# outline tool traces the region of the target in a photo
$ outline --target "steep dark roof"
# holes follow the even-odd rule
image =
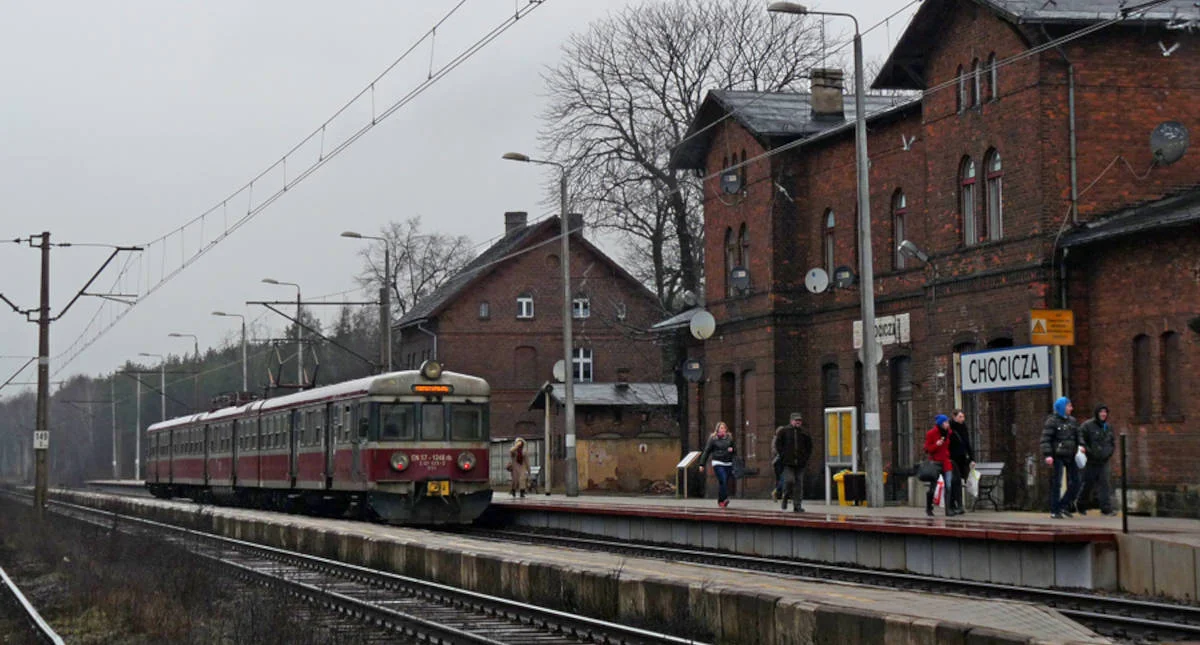
[[[926,88],[925,67],[927,54],[937,41],[955,4],[959,2],[973,2],[1015,25],[1062,25],[1072,27],[1080,27],[1118,17],[1122,11],[1129,11],[1129,17],[1123,24],[1134,26],[1166,23],[1172,21],[1185,22],[1191,19],[1200,20],[1200,10],[1193,5],[1194,0],[1169,0],[1146,11],[1138,11],[1137,7],[1145,3],[1138,0],[924,0],[921,6],[891,52],[872,85],[876,89],[904,89],[917,90]]]
[[[671,167],[678,169],[696,169],[703,168],[706,155],[716,131],[710,125],[727,114],[751,133],[770,147],[780,144],[817,135],[855,121],[855,95],[843,95],[844,118],[813,118],[810,93],[757,92],[722,90],[713,90],[707,94],[683,141],[672,152]],[[905,98],[867,95],[864,99],[868,120],[874,119],[876,114],[893,107],[912,102]]]
[[[675,406],[679,400],[676,386],[672,383],[573,383],[573,396],[576,406]],[[561,383],[552,384],[548,383],[543,385],[530,403],[528,409],[544,409],[547,388],[551,398],[556,403],[562,403],[565,399],[565,389]]]
[[[558,229],[560,219],[555,217],[510,232],[476,257],[458,273],[431,294],[417,302],[393,327],[398,328],[405,327],[436,315],[460,293],[477,279],[488,274],[487,269],[501,259],[520,249],[528,242],[549,229]]]
[[[1200,188],[1116,212],[1112,215],[1087,223],[1064,235],[1060,243],[1063,248],[1077,247],[1122,237],[1135,236],[1140,233],[1190,226],[1200,225]]]

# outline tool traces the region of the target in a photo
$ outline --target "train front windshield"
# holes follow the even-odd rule
[[[377,411],[372,415],[375,421],[372,425],[372,439],[380,441],[410,441],[418,438],[422,441],[455,441],[481,441],[487,439],[487,405],[467,403],[401,403],[397,404],[377,404]]]

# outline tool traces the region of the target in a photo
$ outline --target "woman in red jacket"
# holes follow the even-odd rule
[[[925,439],[925,452],[929,460],[941,463],[942,467],[942,479],[944,483],[943,495],[950,494],[953,477],[953,464],[950,457],[950,431],[949,418],[945,415],[938,415],[935,419],[935,425],[927,433]],[[933,501],[937,480],[930,482],[927,494],[926,512],[928,516],[934,516]],[[948,502],[946,516],[958,515],[957,511]]]

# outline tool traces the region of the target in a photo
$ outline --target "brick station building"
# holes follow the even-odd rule
[[[1170,163],[1156,163],[1149,141],[1157,125],[1173,121],[1200,133],[1200,36],[1174,27],[1200,18],[1192,2],[1173,1],[1038,54],[1019,56],[1050,40],[1118,16],[1117,0],[925,0],[875,80],[875,90],[923,90],[918,99],[867,97],[872,243],[877,317],[891,327],[879,369],[883,462],[888,472],[904,472],[920,459],[923,436],[936,414],[965,408],[979,460],[1005,462],[1004,499],[1015,506],[1045,506],[1046,468],[1040,463],[1039,430],[1052,402],[1050,388],[963,394],[957,367],[963,352],[1030,345],[1030,309],[1071,309],[1076,318],[1076,344],[1064,351],[1064,387],[1085,419],[1096,400],[1110,404],[1115,429],[1129,433],[1133,478],[1145,485],[1196,483],[1200,476],[1191,465],[1200,454],[1200,337],[1186,328],[1200,307],[1200,149]],[[718,322],[715,336],[690,348],[690,356],[704,359],[705,378],[689,389],[691,445],[698,445],[718,419],[731,423],[752,473],[744,488],[760,495],[771,485],[770,446],[773,429],[793,411],[803,412],[818,447],[808,471],[810,495],[820,494],[823,407],[862,405],[861,364],[852,337],[860,312],[858,284],[811,294],[803,283],[810,268],[859,272],[853,98],[843,92],[840,70],[818,69],[810,93],[709,92],[684,142],[674,150],[673,166],[704,173],[706,304]],[[891,477],[886,491],[890,499],[908,499],[907,477]],[[925,263],[899,253],[896,245],[907,238],[930,256]],[[743,289],[730,275],[749,275]]]
[[[557,362],[563,358],[563,291],[560,258],[560,218],[554,217],[530,224],[526,212],[505,213],[505,234],[432,294],[420,301],[394,325],[399,337],[400,369],[411,369],[434,357],[448,369],[486,378],[492,389],[490,425],[493,439],[509,442],[523,436],[538,453],[544,437],[545,409],[530,409]],[[657,480],[671,478],[678,453],[679,436],[673,384],[663,384],[663,352],[646,330],[663,315],[654,294],[583,236],[582,219],[571,225],[570,254],[575,382],[620,393],[629,385],[668,393],[654,401],[616,401],[605,406],[589,399],[577,406],[578,455],[581,473],[604,472],[594,484],[601,488],[629,488],[644,479]],[[565,451],[562,405],[552,405],[552,477],[561,486]],[[494,449],[493,474],[503,472],[508,442]],[[637,468],[615,465],[619,455],[642,456]],[[534,464],[541,463],[538,454],[531,454]],[[587,463],[593,452],[597,463]]]

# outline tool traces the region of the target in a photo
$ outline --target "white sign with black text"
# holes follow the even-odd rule
[[[33,441],[35,450],[44,450],[49,448],[49,432],[43,430],[41,431],[34,431]]]
[[[877,317],[875,323],[876,340],[878,345],[885,346],[896,344],[906,344],[910,342],[910,316],[907,312],[902,314]],[[853,322],[853,349],[860,349],[863,344],[863,327],[861,319]]]
[[[1046,346],[1025,346],[982,351],[961,354],[960,379],[962,392],[975,392],[1041,388],[1050,388],[1052,382],[1050,348]]]

